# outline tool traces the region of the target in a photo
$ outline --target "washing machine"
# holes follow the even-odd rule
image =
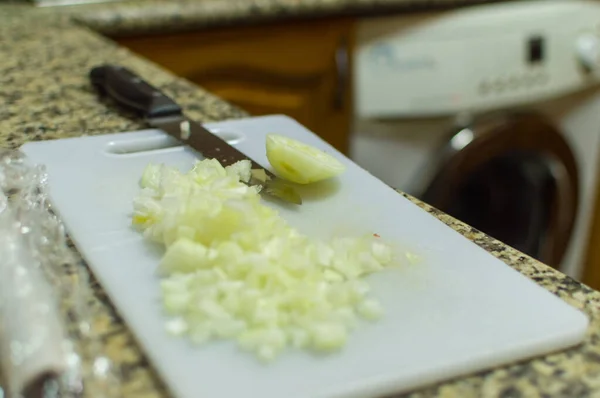
[[[600,134],[600,2],[589,0],[535,0],[489,4],[433,13],[366,19],[359,23],[354,58],[355,116],[350,155],[361,166],[391,186],[411,194],[488,234],[576,278],[582,274],[597,182],[598,153]]]

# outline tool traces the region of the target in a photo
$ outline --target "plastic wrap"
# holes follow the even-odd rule
[[[52,210],[46,191],[47,176],[42,166],[29,166],[23,154],[17,151],[0,150],[0,395],[8,398],[25,397],[115,397],[120,395],[118,368],[104,354],[103,345],[93,326],[92,296],[87,268],[78,262],[69,247],[64,228],[58,217]]]

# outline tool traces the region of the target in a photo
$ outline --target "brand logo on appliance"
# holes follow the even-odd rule
[[[390,44],[384,43],[380,43],[371,47],[369,51],[369,57],[373,63],[391,68],[392,69],[408,72],[413,71],[431,70],[436,69],[437,65],[436,59],[432,56],[427,54],[404,54],[397,48],[392,47]]]

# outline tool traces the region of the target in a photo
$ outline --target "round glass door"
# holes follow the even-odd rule
[[[484,117],[454,133],[441,149],[430,180],[420,197],[426,202],[489,235],[551,266],[558,267],[567,247],[577,211],[578,195],[578,176],[576,162],[570,147],[557,129],[542,116],[534,113],[522,112]]]

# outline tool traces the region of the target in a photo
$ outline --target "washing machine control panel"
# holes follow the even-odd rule
[[[542,102],[590,87],[600,83],[600,2],[589,0],[540,1],[535,0],[476,6],[424,15],[388,17],[362,20],[358,28],[354,75],[356,112],[359,117],[418,117],[450,114],[462,111],[481,111]]]

